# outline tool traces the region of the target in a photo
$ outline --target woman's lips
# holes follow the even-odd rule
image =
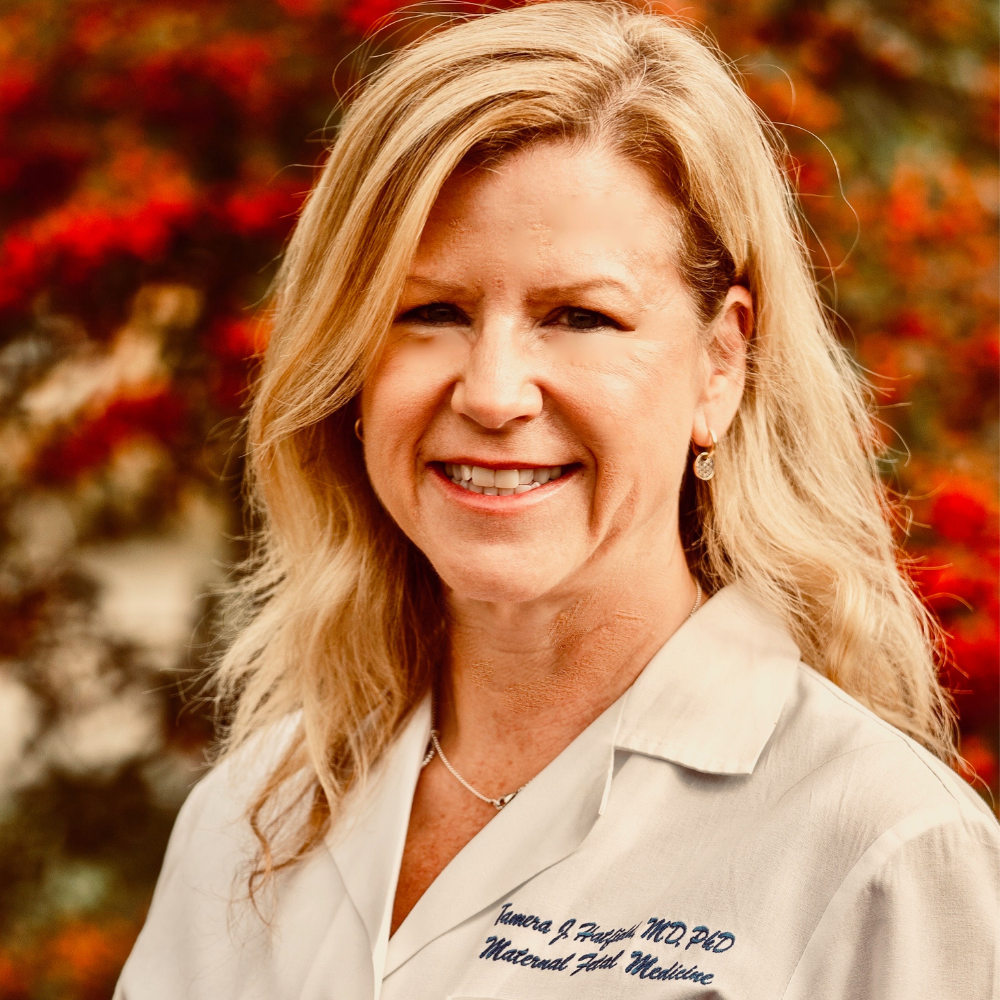
[[[504,496],[526,493],[562,476],[564,466],[530,466],[519,468],[501,468],[455,463],[440,463],[445,475],[456,485],[474,493]]]
[[[565,479],[578,469],[575,464],[556,466],[495,467],[459,463],[431,462],[432,466],[439,476],[471,499],[476,496],[501,498],[525,496],[557,481]]]

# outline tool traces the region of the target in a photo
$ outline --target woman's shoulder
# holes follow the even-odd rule
[[[784,853],[804,859],[812,883],[824,885],[818,915],[784,996],[788,1000],[828,995],[925,996],[936,971],[949,974],[947,995],[981,995],[993,961],[1000,876],[1000,825],[980,796],[945,763],[808,666],[800,665],[778,728],[761,764],[773,783],[770,800],[788,832]]]
[[[811,809],[835,813],[842,824],[846,819],[875,833],[920,814],[930,821],[957,823],[1000,844],[1000,827],[986,803],[963,778],[927,749],[883,719],[808,665],[800,662],[795,680],[768,754],[771,768],[783,770],[793,779],[788,794],[809,794]]]
[[[314,951],[327,924],[316,916],[328,900],[337,900],[338,877],[327,852],[317,852],[299,867],[282,875],[291,904],[284,910],[277,905],[284,900],[265,893],[256,900],[248,898],[248,877],[259,848],[248,814],[254,800],[295,737],[301,716],[294,713],[265,729],[219,761],[192,789],[176,820],[145,925],[124,968],[116,996],[169,1000],[210,997],[214,1000],[261,1000],[283,994],[275,981],[275,969],[286,962],[296,983],[308,972],[308,964],[290,960],[288,955]]]
[[[224,753],[194,786],[189,797],[204,801],[219,818],[233,810],[245,812],[248,804],[281,761],[300,728],[302,716],[301,710],[290,713],[262,728],[236,747]]]
[[[231,868],[233,859],[252,853],[255,843],[247,816],[252,803],[290,745],[300,724],[301,712],[295,712],[270,725],[221,758],[192,788],[177,817],[164,863],[161,880],[179,863],[199,859],[208,870],[220,871],[220,851],[226,860],[224,867]]]

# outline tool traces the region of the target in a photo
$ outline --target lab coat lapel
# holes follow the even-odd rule
[[[366,929],[370,944],[376,999],[380,990],[392,909],[414,792],[429,737],[431,721],[429,697],[417,709],[386,757],[355,802],[345,803],[345,827],[336,826],[326,840],[349,896]]]
[[[734,584],[717,592],[689,621],[682,625],[656,654],[627,693],[617,741],[618,748],[646,754],[707,773],[736,774],[752,773],[779,720],[798,670],[801,653],[783,623],[755,603]]]
[[[390,940],[384,975],[392,973],[432,940],[493,904],[544,869],[549,868],[574,851],[589,833],[602,811],[613,770],[614,739],[621,708],[621,700],[607,710],[534,779],[463,848],[426,891]]]

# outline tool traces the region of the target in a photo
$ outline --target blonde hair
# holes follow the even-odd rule
[[[249,481],[260,528],[250,569],[234,595],[237,629],[217,671],[220,693],[233,705],[228,750],[301,708],[295,735],[249,812],[262,849],[254,877],[261,878],[301,858],[327,829],[346,792],[379,759],[429,685],[448,648],[445,612],[437,575],[376,501],[352,427],[357,395],[393,317],[407,268],[439,189],[462,161],[487,159],[547,139],[602,142],[655,172],[678,208],[683,231],[682,269],[707,323],[732,283],[744,283],[754,298],[756,318],[747,388],[732,429],[718,444],[715,478],[707,485],[688,477],[682,491],[681,527],[693,571],[709,592],[735,581],[787,624],[806,661],[886,720],[946,758],[952,751],[951,717],[934,662],[935,628],[902,571],[893,537],[891,504],[878,475],[879,442],[864,385],[829,327],[813,279],[793,196],[779,166],[783,146],[712,47],[676,21],[615,2],[561,0],[463,20],[402,49],[370,79],[347,113],[289,246],[277,285],[273,330],[249,418]]]

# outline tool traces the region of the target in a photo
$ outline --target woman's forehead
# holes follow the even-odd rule
[[[661,272],[664,264],[673,259],[679,236],[676,210],[655,183],[646,169],[605,148],[558,142],[532,145],[488,166],[458,171],[445,184],[431,212],[415,258],[420,271],[450,266],[466,269],[489,261],[512,272],[522,268],[554,270],[573,283],[619,277],[632,273],[646,262]]]

